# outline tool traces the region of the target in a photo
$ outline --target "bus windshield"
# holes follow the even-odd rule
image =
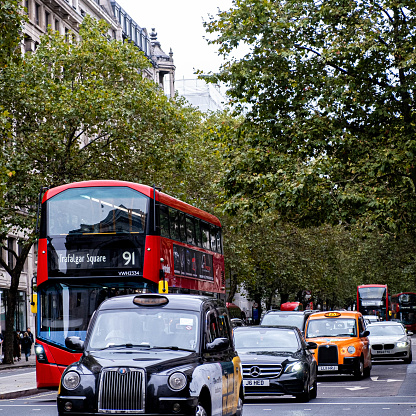
[[[115,283],[104,285],[90,283],[89,285],[64,284],[58,283],[44,287],[38,289],[38,297],[41,307],[41,316],[39,322],[39,328],[38,335],[43,339],[55,344],[65,346],[65,338],[69,336],[77,336],[84,340],[86,335],[87,327],[90,319],[93,313],[99,306],[103,300],[114,296],[135,293],[145,293],[154,292],[156,288],[147,283],[143,282],[140,284],[136,283],[134,290],[128,283],[120,284]]]
[[[148,209],[148,197],[128,187],[85,187],[68,189],[52,197],[47,203],[48,226],[47,235],[52,236],[74,234],[128,233],[144,233]]]

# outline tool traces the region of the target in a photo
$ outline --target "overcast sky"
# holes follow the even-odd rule
[[[176,79],[187,79],[197,77],[193,74],[196,69],[200,69],[206,72],[217,71],[222,62],[221,58],[217,56],[216,49],[213,45],[208,45],[204,38],[205,32],[202,24],[203,20],[208,20],[208,15],[217,13],[218,7],[222,10],[228,10],[232,4],[232,0],[174,0],[116,0],[140,27],[145,27],[150,35],[152,27],[156,30],[158,39],[164,52],[168,54],[172,47],[173,57],[176,68]]]

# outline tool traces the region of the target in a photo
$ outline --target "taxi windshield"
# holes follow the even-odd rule
[[[309,321],[307,329],[306,338],[329,337],[357,337],[357,328],[355,319],[341,318],[327,318],[325,319],[318,319]]]
[[[196,351],[198,344],[198,335],[199,331],[197,314],[189,311],[167,310],[145,310],[141,309],[133,310],[127,309],[116,311],[104,311],[100,313],[94,323],[88,342],[88,350],[113,348],[126,346],[131,347],[156,348],[175,348]]]

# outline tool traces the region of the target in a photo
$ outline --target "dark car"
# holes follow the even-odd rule
[[[245,395],[294,395],[299,401],[306,402],[317,396],[317,363],[311,350],[318,347],[314,342],[306,343],[298,327],[282,327],[251,326],[234,328],[235,345],[243,366],[243,381],[245,388]]]
[[[115,297],[104,301],[94,314],[88,328],[85,343],[77,337],[66,338],[66,347],[83,353],[79,361],[67,367],[62,376],[57,397],[58,415],[126,414],[155,415],[241,415],[244,395],[241,364],[234,347],[231,326],[226,308],[212,298],[187,295],[167,295],[148,294]]]
[[[274,310],[270,310],[264,314],[261,320],[260,325],[264,325],[269,326],[273,325],[286,326],[296,326],[304,333],[306,322],[309,316],[317,311],[312,310],[298,311],[288,311]]]

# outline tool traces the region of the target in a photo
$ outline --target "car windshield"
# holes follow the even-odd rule
[[[303,329],[304,315],[303,313],[296,314],[274,313],[267,313],[263,318],[260,325],[276,325],[291,326],[295,326],[302,330]]]
[[[113,310],[100,312],[95,322],[89,337],[87,349],[91,350],[109,348],[113,348],[119,346],[135,346],[147,348],[157,348],[155,347],[167,348],[174,347],[180,349],[193,350],[197,351],[199,330],[198,323],[198,315],[190,311],[142,309],[128,309],[116,311]]]
[[[234,330],[235,346],[237,350],[260,351],[277,351],[294,352],[299,349],[299,341],[294,330],[289,329],[267,328],[250,328],[252,329],[239,331],[238,330]]]
[[[353,337],[357,336],[357,332],[356,323],[355,319],[339,318],[329,318],[323,319],[309,320],[306,336],[307,338],[328,337],[336,337],[338,336]]]
[[[370,332],[370,336],[381,336],[400,335],[405,335],[405,331],[403,327],[400,325],[368,325],[367,328]]]

